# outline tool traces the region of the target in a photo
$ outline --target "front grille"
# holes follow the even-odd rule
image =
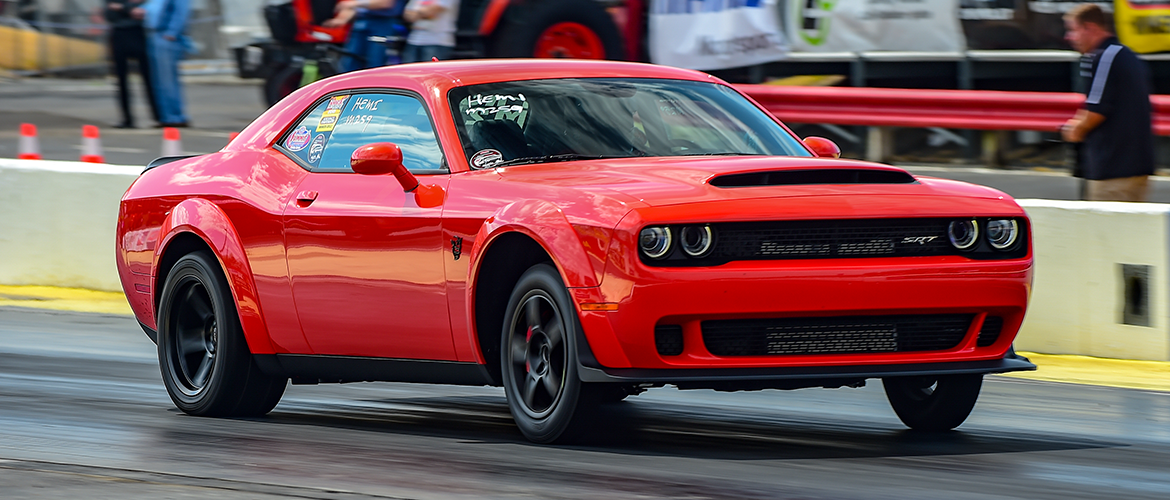
[[[977,347],[987,347],[993,345],[998,339],[1003,327],[1004,321],[1003,317],[999,316],[987,316],[984,321],[977,339]]]
[[[661,355],[668,356],[675,356],[683,353],[683,333],[681,325],[660,325],[655,327],[655,339],[657,352]]]
[[[756,223],[729,223],[713,225],[718,238],[711,257],[720,260],[747,260],[916,256],[949,255],[957,253],[947,237],[947,226],[951,220],[941,219],[886,219],[881,220],[807,221],[762,222]]]
[[[901,352],[942,350],[954,348],[962,341],[974,316],[970,314],[937,314],[929,315],[854,316],[841,317],[714,320],[702,321],[702,335],[708,351],[717,356],[748,356]]]

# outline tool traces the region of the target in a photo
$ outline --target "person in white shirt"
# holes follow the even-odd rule
[[[401,56],[402,63],[429,61],[433,58],[444,60],[449,58],[455,45],[456,20],[458,16],[459,0],[410,0],[405,7],[404,19],[411,24],[411,29]]]

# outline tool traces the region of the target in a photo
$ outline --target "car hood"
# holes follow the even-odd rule
[[[668,157],[578,161],[504,167],[496,170],[505,181],[538,184],[547,188],[562,188],[611,193],[630,205],[657,207],[688,203],[758,199],[830,196],[860,196],[864,195],[954,197],[1010,199],[1006,194],[991,188],[962,182],[926,177],[916,177],[896,167],[853,160],[797,157],[746,156],[742,157]]]

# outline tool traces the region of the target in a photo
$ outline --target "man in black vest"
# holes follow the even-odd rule
[[[1064,141],[1081,143],[1080,159],[1087,184],[1087,199],[1101,201],[1145,201],[1149,190],[1148,176],[1154,173],[1154,143],[1151,125],[1150,74],[1146,64],[1131,50],[1120,43],[1113,33],[1103,11],[1097,5],[1089,3],[1076,6],[1065,15],[1066,39],[1074,49],[1084,54],[1081,60],[1081,75],[1088,79],[1084,106],[1061,128]]]

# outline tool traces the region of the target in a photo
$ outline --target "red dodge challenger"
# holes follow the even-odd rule
[[[758,105],[717,78],[698,72],[633,63],[531,60],[479,60],[411,64],[346,74],[303,87],[265,113],[220,152],[192,157],[166,157],[152,162],[122,198],[117,235],[117,263],[126,295],[146,333],[157,343],[162,378],[175,405],[193,416],[257,416],[274,409],[290,380],[295,384],[384,381],[503,386],[512,415],[525,437],[538,443],[566,440],[585,433],[596,406],[663,385],[723,391],[858,386],[880,377],[895,413],[912,429],[945,430],[961,425],[974,407],[985,374],[1036,368],[1011,349],[1029,298],[1033,266],[1028,217],[1010,197],[987,187],[912,175],[895,167],[836,158],[836,146],[824,139],[799,139]]]

